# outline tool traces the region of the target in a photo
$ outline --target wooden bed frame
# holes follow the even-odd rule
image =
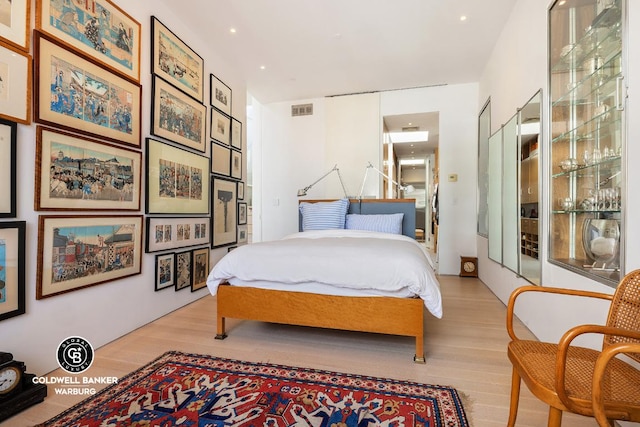
[[[415,337],[415,349],[414,362],[425,363],[424,350],[424,301],[419,298],[361,297],[334,296],[300,292],[293,292],[244,287],[236,287],[221,283],[217,292],[217,332],[216,339],[226,339],[225,318],[233,318],[284,324],[376,333]],[[415,233],[415,199],[366,199],[351,201],[350,213],[390,213],[405,212],[406,223],[403,222],[403,234]],[[308,201],[303,202],[320,202],[320,200]]]

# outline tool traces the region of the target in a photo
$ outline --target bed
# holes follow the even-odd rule
[[[415,338],[415,362],[424,364],[424,308],[437,318],[443,316],[439,284],[427,261],[425,249],[415,241],[415,201],[411,199],[368,199],[347,201],[347,210],[331,219],[347,225],[347,230],[339,227],[326,229],[325,218],[316,214],[343,201],[307,200],[300,202],[300,232],[272,242],[263,242],[242,246],[230,252],[215,265],[208,276],[207,285],[211,293],[217,296],[217,340],[226,338],[225,318],[232,318],[295,325],[406,336]],[[313,223],[318,217],[321,223]]]

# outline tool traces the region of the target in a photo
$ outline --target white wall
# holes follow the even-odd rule
[[[142,265],[143,274],[40,300],[35,299],[36,280],[38,212],[33,211],[34,189],[35,135],[36,123],[30,126],[18,125],[18,220],[27,220],[26,247],[26,314],[0,322],[0,350],[13,353],[14,357],[25,362],[29,372],[41,375],[57,368],[55,353],[57,345],[64,339],[72,335],[78,335],[87,339],[96,348],[206,294],[206,289],[193,293],[188,290],[154,292],[155,270],[155,254],[143,254]],[[233,103],[233,115],[241,121],[245,122],[245,83],[238,78],[238,74],[222,59],[215,55],[216,40],[200,40],[198,35],[175,18],[175,12],[161,0],[152,2],[114,1],[142,25],[141,69],[142,99],[142,139],[149,135],[150,123],[151,84],[150,71],[150,16],[155,15],[185,42],[203,57],[205,66],[204,84],[205,104],[209,105],[209,74],[214,73],[233,89],[234,96]],[[224,249],[213,252],[213,259],[219,258]],[[215,325],[211,324],[211,337],[215,336]]]
[[[438,246],[439,274],[458,274],[460,270],[460,256],[475,256],[477,169],[477,126],[478,84],[467,84],[413,89],[383,92],[381,96],[381,116],[426,112],[439,112],[439,225]],[[451,174],[458,174],[458,182],[449,182],[447,178]]]
[[[549,159],[548,154],[549,140],[546,128],[549,122],[548,113],[547,66],[547,3],[536,0],[519,0],[515,6],[488,63],[480,83],[480,103],[477,108],[478,112],[487,98],[491,96],[492,131],[496,130],[512,116],[539,88],[543,88],[544,130],[542,149],[542,185],[540,217],[542,224],[541,232],[542,252],[542,285],[547,286],[558,286],[612,293],[612,288],[551,264],[547,260],[549,204]],[[557,341],[565,330],[578,323],[600,323],[605,321],[607,304],[588,302],[578,299],[568,301],[561,297],[541,297],[524,301],[516,312],[540,340]],[[512,290],[527,282],[487,258],[487,239],[477,236],[480,277],[500,299],[506,302]],[[629,4],[629,25],[632,36],[628,45],[630,59],[626,82],[631,88],[627,114],[630,119],[638,108],[640,98],[633,98],[632,86],[640,77],[640,54],[631,47],[634,40],[640,40],[640,4]],[[640,212],[640,194],[634,194],[627,188],[626,224],[626,271],[639,267],[640,244],[637,239],[639,227],[628,221]],[[633,166],[632,158],[640,158],[640,147],[633,142],[640,136],[640,124],[629,123],[627,162]],[[627,168],[627,182],[638,182],[640,171]],[[601,337],[591,337],[579,343],[597,348],[601,343]]]

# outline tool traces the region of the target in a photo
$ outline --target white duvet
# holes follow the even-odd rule
[[[297,291],[329,293],[339,295],[376,295],[419,296],[424,302],[425,306],[435,317],[442,318],[442,306],[439,284],[427,260],[425,249],[413,239],[402,235],[353,230],[322,230],[297,233],[276,241],[256,243],[242,246],[228,253],[217,263],[208,276],[207,285],[211,293],[215,296],[219,284],[226,281],[234,285]]]

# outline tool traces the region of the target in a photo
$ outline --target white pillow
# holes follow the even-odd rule
[[[348,214],[346,217],[346,229],[360,230],[381,232],[395,234],[402,234],[402,223],[404,215],[403,213],[397,213],[395,214]]]
[[[349,200],[345,198],[333,202],[301,203],[299,207],[302,217],[302,231],[313,230],[336,229],[345,229],[345,219],[349,204]]]

